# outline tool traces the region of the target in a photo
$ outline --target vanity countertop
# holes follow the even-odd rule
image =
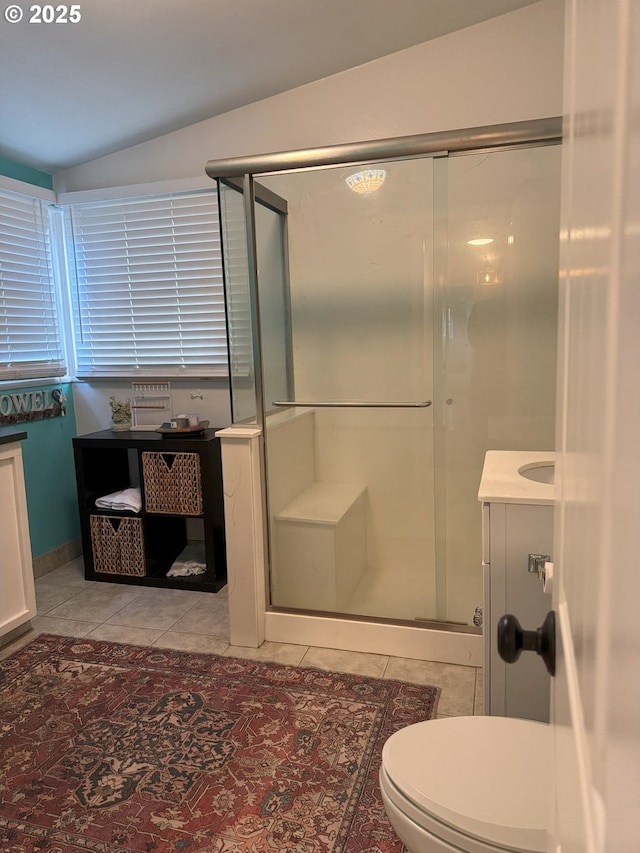
[[[554,503],[555,488],[553,484],[532,481],[518,472],[524,466],[547,463],[551,464],[555,463],[555,453],[551,451],[487,451],[485,459],[478,496],[478,501],[487,502],[550,505]]]
[[[13,433],[0,434],[0,445],[3,445],[20,441],[24,440],[28,437],[26,431]]]

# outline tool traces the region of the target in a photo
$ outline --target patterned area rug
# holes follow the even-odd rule
[[[438,688],[261,662],[43,635],[0,664],[0,850],[7,853],[74,853],[91,850],[100,853],[326,853],[398,853],[403,849],[386,818],[379,794],[377,777],[382,745],[391,733],[408,724],[435,716]]]

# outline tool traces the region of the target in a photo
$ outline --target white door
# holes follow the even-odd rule
[[[640,368],[640,0],[568,0],[565,72],[565,112],[568,117],[564,144],[560,394],[557,475],[554,609],[557,615],[559,651],[557,676],[552,683],[552,718],[555,748],[555,819],[550,848],[553,853],[629,853],[640,849]]]

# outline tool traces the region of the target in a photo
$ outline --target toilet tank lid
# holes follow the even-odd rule
[[[477,716],[445,718],[418,723],[398,731],[388,739],[383,748],[382,763],[390,779],[405,797],[434,818],[476,838],[516,850],[543,851],[547,849],[547,836],[550,825],[551,728],[548,724],[514,718]]]

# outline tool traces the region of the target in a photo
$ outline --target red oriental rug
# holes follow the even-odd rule
[[[403,848],[387,820],[378,791],[378,772],[382,745],[392,732],[410,723],[434,717],[439,692],[437,688],[262,662],[44,635],[0,663],[0,850],[7,853],[242,853],[366,853],[399,853]]]

